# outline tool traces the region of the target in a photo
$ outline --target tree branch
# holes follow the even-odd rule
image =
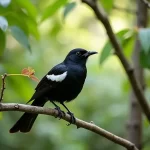
[[[142,144],[143,133],[142,112],[140,106],[134,93],[132,89],[130,93],[129,113],[129,119],[127,125],[127,139],[135,144],[139,149],[143,149],[144,148]],[[143,88],[143,94],[146,86],[144,78],[144,70],[141,65],[140,62],[141,44],[137,34],[135,40],[134,46],[132,54],[132,63],[134,67],[135,75],[137,79],[140,83]],[[144,28],[147,26],[148,14],[147,8],[145,4],[140,0],[136,0],[136,7],[137,11],[136,18],[136,24],[137,28]]]
[[[125,57],[123,53],[123,50],[116,37],[110,24],[110,22],[105,12],[101,6],[99,5],[98,4],[96,0],[81,0],[82,2],[87,4],[87,5],[91,7],[91,8],[94,12],[98,20],[101,21],[104,26],[108,36],[114,48],[116,54],[120,60],[124,68],[129,79],[131,85],[139,103],[149,122],[150,122],[150,108],[144,95],[141,88],[142,88],[140,84],[136,78],[135,75],[134,70],[129,63]]]
[[[5,79],[7,76],[6,72],[4,75],[1,75],[2,79],[2,85],[0,98],[0,102],[2,102],[5,88]]]
[[[141,0],[149,9],[150,7],[150,2],[147,0]]]
[[[83,128],[93,132],[106,138],[111,141],[120,145],[128,149],[129,150],[138,150],[133,143],[130,142],[109,132],[97,126],[93,123],[92,122],[90,123],[84,121],[76,118],[76,123],[74,124],[78,127],[76,128]],[[18,111],[31,113],[42,114],[48,115],[56,117],[58,115],[58,111],[55,109],[40,107],[27,105],[14,103],[0,103],[0,112],[5,111]],[[70,117],[67,113],[66,115],[61,118],[69,122],[70,121]]]

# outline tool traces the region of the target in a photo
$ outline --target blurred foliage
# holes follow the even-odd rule
[[[68,14],[75,8],[76,4],[76,2],[70,2],[72,3],[68,3],[65,8],[64,11],[64,15],[63,13],[64,20]]]
[[[62,61],[68,52],[73,48],[80,47],[90,50],[96,50],[100,52],[101,56],[93,56],[88,62],[87,66],[88,70],[88,74],[84,88],[78,97],[73,101],[67,105],[77,117],[89,122],[92,121],[97,125],[113,133],[122,137],[126,137],[126,125],[128,118],[128,98],[130,87],[128,80],[122,67],[115,55],[111,55],[112,47],[109,41],[102,26],[95,18],[91,10],[85,4],[81,4],[80,1],[58,0],[12,0],[0,1],[0,17],[4,17],[0,22],[0,73],[4,74],[5,72],[10,74],[17,73],[21,73],[21,69],[31,66],[36,72],[36,76],[40,79],[44,75],[56,64]],[[9,129],[16,121],[22,113],[18,112],[5,112],[0,114],[0,131],[1,135],[0,146],[0,150],[34,150],[47,149],[60,150],[100,150],[119,150],[123,149],[122,147],[86,130],[78,129],[74,126],[66,126],[66,122],[49,116],[40,115],[36,121],[30,133],[26,134],[19,133],[15,134],[10,134]],[[124,2],[117,0],[109,0],[111,1],[100,0],[108,14],[119,41],[123,47],[125,55],[129,60],[132,51],[136,34],[134,30],[135,14],[131,14],[113,8],[114,5],[130,9],[135,9],[135,1],[124,0]],[[37,83],[23,76],[9,76],[6,80],[6,88],[3,102],[7,102],[26,103],[32,95],[35,87]],[[144,150],[150,150],[150,143],[146,141],[150,138],[150,131],[146,121],[144,121],[143,136]],[[145,73],[148,87],[145,93],[148,98],[150,97],[150,74],[147,69]],[[53,107],[48,101],[45,107]],[[99,58],[103,64],[99,66]],[[25,50],[31,48],[31,52]],[[146,37],[143,33],[141,36]],[[142,60],[145,60],[146,55]]]
[[[116,34],[118,41],[123,48],[125,56],[129,58],[131,57],[133,44],[134,44],[134,40],[133,40],[135,36],[135,34],[134,30],[128,29],[124,29],[120,31],[116,33]],[[108,39],[107,41],[102,49],[102,52],[100,58],[100,64],[102,64],[105,60],[106,59],[109,57],[113,48],[110,41]],[[127,47],[131,46],[130,47],[130,48]]]
[[[149,60],[150,56],[150,41],[149,43],[150,35],[150,29],[148,28],[144,28],[146,29],[140,29],[139,32],[139,38],[141,42],[142,48],[140,56],[140,61],[143,68],[147,68],[150,69],[150,58]]]

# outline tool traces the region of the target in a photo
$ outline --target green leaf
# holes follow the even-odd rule
[[[150,70],[150,50],[148,53],[144,53],[146,52],[142,49],[140,53],[140,63],[143,68],[149,68]]]
[[[134,35],[132,31],[133,30],[128,29],[124,29],[116,33],[117,39],[118,37],[118,40],[122,46],[123,48],[127,48],[128,45],[131,44],[131,40],[133,44],[133,39]],[[110,42],[108,41],[107,41],[102,50],[102,52],[100,58],[100,64],[102,64],[107,58],[108,57],[109,57],[113,48]],[[126,53],[129,55],[132,49],[131,48],[129,52],[129,49],[128,52],[123,52]]]
[[[22,8],[24,8],[27,12],[28,15],[34,19],[35,19],[35,18],[37,14],[37,10],[35,6],[34,6],[30,0],[14,0],[12,1],[17,3],[15,4]]]
[[[109,14],[111,10],[112,10],[114,2],[114,0],[106,0],[108,1],[104,0],[100,0],[100,2],[104,8]]]
[[[68,0],[56,0],[55,2],[46,8],[43,14],[41,21],[43,21],[48,18],[52,16],[52,15],[56,13],[59,8],[67,3]]]
[[[5,34],[0,28],[0,56],[2,56],[5,49],[6,43],[6,39]]]
[[[20,13],[18,16],[17,14],[12,12],[13,13],[9,13],[6,17],[8,21],[9,26],[17,26],[21,28],[27,35],[28,33],[28,29],[27,24],[25,18],[26,17],[22,17],[24,16]],[[22,19],[20,19],[21,16]]]
[[[17,26],[21,28],[25,33],[27,36],[31,35],[35,37],[37,39],[39,39],[39,32],[37,26],[38,28],[37,22],[26,14],[24,11],[20,10],[19,15],[15,13],[12,13],[14,12],[8,14],[6,17],[10,26]]]
[[[12,36],[22,45],[30,51],[31,51],[30,45],[28,39],[27,35],[26,35],[22,29],[16,26],[11,26],[10,28]]]
[[[128,29],[124,29],[116,33],[116,35],[121,45],[124,46],[125,43],[126,45],[126,40],[129,39],[131,39],[129,38],[133,36],[132,32],[133,34],[132,30],[131,30],[127,28]]]
[[[117,38],[122,38],[123,40],[123,36],[124,37],[126,33],[130,31],[130,29],[126,28],[128,29],[124,29],[117,32],[116,35],[119,37]]]
[[[134,45],[135,41],[135,40],[134,36],[131,37],[125,40],[125,43],[123,45],[124,55],[129,59],[131,59],[131,57]]]
[[[124,51],[125,56],[129,58],[131,57],[133,47],[134,43],[135,32],[133,30],[129,29],[124,29],[120,31],[116,34],[118,39],[118,40],[122,46]]]
[[[38,32],[38,27],[37,23],[33,20],[28,18],[27,20],[26,18],[26,22],[28,29],[29,34],[33,35],[37,40],[40,38],[39,31]]]
[[[65,19],[70,12],[76,7],[76,2],[70,2],[72,3],[68,3],[65,7],[63,14],[63,19]]]
[[[110,42],[108,40],[107,42],[104,46],[101,53],[100,58],[100,64],[102,64],[108,57],[111,53],[112,49],[112,46]]]
[[[144,51],[144,52],[148,54],[148,53],[150,50],[150,29],[148,28],[144,28],[139,30],[139,35],[138,33],[140,41],[142,47]]]

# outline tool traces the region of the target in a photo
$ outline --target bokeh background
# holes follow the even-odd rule
[[[21,73],[21,70],[29,66],[35,70],[35,75],[40,79],[55,65],[63,60],[68,52],[72,49],[80,47],[89,50],[94,50],[100,53],[89,58],[87,65],[88,71],[87,78],[83,89],[79,96],[74,101],[66,104],[75,115],[75,116],[88,122],[92,121],[97,125],[119,136],[126,138],[127,132],[126,124],[127,124],[129,112],[129,96],[130,86],[123,68],[118,59],[115,55],[111,55],[104,63],[100,65],[100,58],[103,47],[108,39],[105,31],[103,27],[96,19],[90,8],[78,1],[67,1],[70,2],[75,2],[75,7],[64,17],[64,11],[66,7],[66,1],[52,14],[44,18],[45,11],[49,6],[49,10],[51,10],[53,5],[56,1],[46,0],[36,0],[26,1],[26,4],[32,4],[27,7],[18,0],[12,0],[8,7],[4,8],[0,5],[0,15],[5,16],[10,26],[15,25],[20,27],[27,34],[31,48],[31,52],[20,44],[12,35],[10,30],[7,31],[6,38],[6,47],[0,58],[0,74],[9,73]],[[22,114],[21,112],[4,112],[0,114],[0,150],[46,150],[48,149],[57,150],[120,150],[125,149],[120,146],[104,138],[86,130],[79,128],[78,130],[75,125],[66,126],[67,122],[45,115],[39,115],[39,116],[30,132],[26,134],[19,133],[10,135],[9,130]],[[136,10],[135,1],[125,0],[121,1],[117,0],[100,0],[110,18],[112,26],[115,32],[125,29],[133,29],[135,26],[135,16],[134,11]],[[38,83],[26,77],[20,76],[11,76],[6,78],[6,88],[3,102],[18,103],[25,104],[31,97],[37,84]],[[149,142],[150,136],[150,130],[144,117],[143,126],[143,135],[144,150],[149,150],[150,146]],[[133,48],[133,40],[127,47],[129,51],[128,57]],[[133,12],[118,9],[114,6],[121,8],[127,8],[133,10]],[[149,73],[147,70],[146,73],[147,85],[149,86]],[[48,102],[45,106],[46,107],[54,108],[52,104]],[[146,95],[149,99],[149,88],[146,91]]]

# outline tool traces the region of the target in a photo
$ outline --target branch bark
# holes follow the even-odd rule
[[[124,68],[129,79],[130,83],[132,87],[136,97],[140,105],[148,120],[150,123],[150,109],[149,104],[148,104],[146,99],[142,91],[142,88],[135,76],[134,70],[129,63],[125,57],[123,53],[123,50],[116,37],[114,33],[109,20],[105,12],[101,6],[97,2],[97,0],[81,0],[82,2],[87,4],[87,5],[91,7],[91,8],[94,12],[98,20],[101,21],[104,26],[108,36],[114,48],[116,54],[120,60]]]
[[[130,98],[130,112],[128,125],[127,127],[128,139],[134,143],[139,149],[142,149],[142,113],[138,102],[133,91],[132,92]],[[133,63],[135,70],[135,75],[137,79],[143,88],[143,93],[144,91],[145,84],[144,79],[144,74],[143,69],[140,64],[140,57],[141,45],[139,40],[138,37],[136,37],[135,44],[132,57]],[[136,1],[137,5],[137,12],[136,26],[139,28],[143,27],[142,28],[146,27],[147,23],[147,8],[145,4],[140,0],[138,0]]]
[[[82,120],[76,118],[76,123],[74,124],[78,127],[76,128],[83,128],[93,132],[106,138],[111,141],[120,145],[128,149],[129,150],[138,150],[135,145],[127,140],[117,136],[97,126],[92,122],[89,123]],[[0,112],[5,111],[18,111],[31,113],[42,114],[48,115],[56,117],[58,115],[58,111],[55,109],[40,107],[27,105],[14,103],[0,103]],[[61,118],[69,122],[70,121],[70,117],[67,113],[66,115]]]
[[[2,102],[4,94],[5,86],[5,79],[7,76],[6,72],[5,74],[1,76],[2,78],[2,85],[0,98],[0,102]]]
[[[150,2],[147,0],[141,0],[149,9],[150,7]]]

